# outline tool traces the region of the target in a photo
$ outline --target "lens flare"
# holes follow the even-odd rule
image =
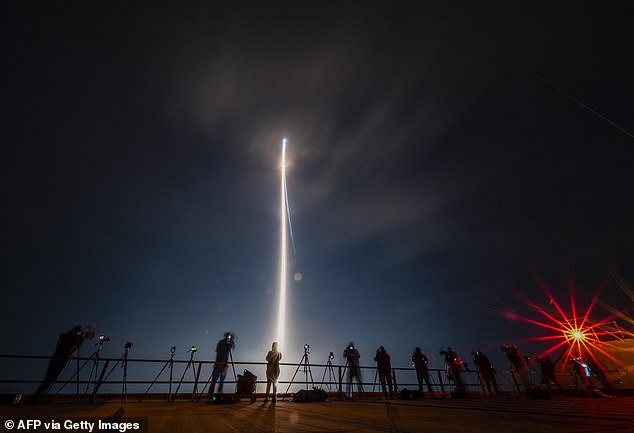
[[[569,337],[575,340],[585,340],[586,337],[584,332],[582,330],[576,329],[572,329],[574,330],[569,331]]]
[[[591,359],[598,365],[602,365],[598,358],[599,354],[621,366],[621,362],[605,351],[602,347],[616,347],[609,343],[615,340],[623,340],[624,332],[614,320],[617,314],[612,314],[597,321],[591,321],[590,316],[594,307],[597,303],[601,288],[596,292],[587,308],[583,314],[578,314],[579,310],[576,305],[574,281],[570,277],[568,286],[570,303],[570,308],[568,312],[563,309],[544,280],[537,272],[533,270],[533,277],[545,293],[548,299],[548,307],[541,307],[529,299],[523,298],[524,303],[542,316],[541,320],[524,317],[514,313],[496,311],[508,319],[521,321],[551,332],[546,335],[522,339],[526,342],[551,342],[551,345],[538,356],[545,356],[562,348],[564,349],[559,358],[565,361],[575,356],[582,356]],[[561,369],[566,365],[563,361]]]

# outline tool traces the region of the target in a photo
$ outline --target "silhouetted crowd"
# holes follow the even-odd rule
[[[517,391],[536,398],[541,398],[563,391],[557,379],[555,365],[561,360],[561,356],[554,363],[547,353],[531,359],[533,364],[540,367],[541,384],[533,385],[527,373],[527,365],[531,358],[523,357],[518,346],[514,344],[504,344],[501,349],[509,360],[513,384]],[[390,355],[384,346],[380,346],[375,353],[376,373],[374,383],[379,382],[384,399],[403,398],[417,398],[434,397],[428,356],[417,346],[411,355],[411,361],[416,373],[419,390],[403,394],[404,390],[399,393]],[[79,324],[59,336],[55,350],[50,360],[45,377],[37,391],[35,401],[43,401],[65,368],[75,356],[85,340],[93,339],[95,335],[89,328],[84,329]],[[572,365],[575,395],[588,396],[607,396],[594,384],[597,380],[608,393],[611,388],[604,371],[598,363],[588,364],[579,353],[570,355],[562,361],[562,369],[566,362]],[[212,401],[222,392],[229,365],[233,365],[231,354],[235,347],[235,337],[231,332],[225,332],[223,338],[216,344],[216,358],[210,375],[207,401]],[[451,347],[439,351],[444,360],[446,385],[454,387],[451,393],[452,398],[463,398],[469,396],[463,375],[469,367]],[[345,360],[344,370],[347,374],[346,396],[350,399],[355,398],[354,383],[357,388],[356,396],[364,396],[364,391],[360,363],[361,354],[351,340],[342,352]],[[501,391],[496,379],[496,370],[487,356],[481,350],[475,350],[471,352],[482,392],[489,396],[501,395]],[[273,342],[270,350],[266,355],[266,387],[265,402],[277,400],[277,384],[280,374],[280,362],[282,358],[277,342]],[[99,347],[89,358],[98,363],[100,347],[111,338],[102,335],[95,344]],[[247,389],[255,395],[256,376],[246,370],[250,381]],[[196,347],[192,346],[192,360]],[[439,383],[444,385],[439,372]],[[176,347],[172,347],[172,359]],[[127,343],[126,354],[131,344]]]

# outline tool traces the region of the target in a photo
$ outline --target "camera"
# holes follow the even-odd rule
[[[198,350],[196,346],[192,345],[190,349],[190,351],[192,354],[196,352],[198,351],[196,350]]]
[[[99,343],[101,344],[105,342],[109,342],[111,339],[111,337],[106,335],[101,335],[97,338],[99,338]]]
[[[174,354],[176,350],[176,346],[171,346],[170,351],[171,354]]]
[[[330,360],[334,359],[334,355],[333,352],[330,352],[328,358]]]
[[[304,344],[304,350],[306,353],[310,353],[309,352],[310,347],[309,344]]]
[[[94,338],[95,334],[96,333],[86,330],[82,330],[77,332],[77,335],[84,339],[89,340]]]
[[[127,341],[124,347],[126,349],[130,349],[133,345],[133,343],[128,341],[128,343]]]

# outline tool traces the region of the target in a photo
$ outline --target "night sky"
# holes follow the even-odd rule
[[[467,360],[477,347],[505,366],[499,345],[542,334],[542,330],[492,313],[491,309],[532,315],[521,295],[545,307],[549,302],[529,271],[536,268],[567,308],[568,278],[572,274],[580,307],[603,285],[602,300],[622,310],[632,303],[607,272],[611,266],[634,283],[634,137],[634,28],[627,2],[595,2],[587,6],[506,2],[483,6],[422,2],[418,8],[361,2],[323,8],[262,6],[254,8],[147,7],[113,2],[49,2],[44,7],[14,2],[0,6],[2,197],[0,261],[2,353],[49,355],[59,334],[78,324],[96,323],[98,332],[113,336],[102,354],[118,358],[126,341],[134,342],[132,357],[167,358],[172,344],[184,360],[188,346],[197,344],[200,359],[213,359],[216,341],[229,329],[237,334],[236,360],[262,361],[274,337],[277,309],[279,234],[279,161],[282,136],[289,139],[288,189],[297,253],[291,258],[288,338],[283,360],[299,361],[304,343],[311,344],[312,363],[325,363],[329,350],[339,357],[349,339],[358,344],[363,365],[370,365],[378,344],[386,346],[395,367],[409,366],[411,350],[420,345],[440,367],[439,347],[450,345]],[[621,127],[625,133],[576,102],[574,98]],[[524,352],[536,353],[541,346],[521,343]],[[596,319],[608,314],[596,307]]]

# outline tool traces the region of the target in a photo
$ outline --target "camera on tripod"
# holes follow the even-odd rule
[[[171,346],[170,351],[171,354],[174,354],[176,351],[176,346]]]
[[[196,346],[192,345],[190,349],[189,349],[192,354],[196,352],[198,351],[196,350],[198,350]]]
[[[124,347],[125,350],[126,348],[126,350],[131,348],[133,345],[133,343],[128,341],[128,343],[127,341]]]
[[[305,353],[310,353],[310,348],[309,344],[304,344],[304,349]]]
[[[111,339],[111,337],[107,335],[103,335],[103,334],[98,337],[98,342],[97,344],[101,345],[106,342],[109,342]]]
[[[355,355],[355,350],[354,343],[350,342],[349,344],[344,351],[344,357],[348,358],[356,356]]]
[[[330,352],[328,358],[330,360],[334,359],[334,355],[333,352]]]

